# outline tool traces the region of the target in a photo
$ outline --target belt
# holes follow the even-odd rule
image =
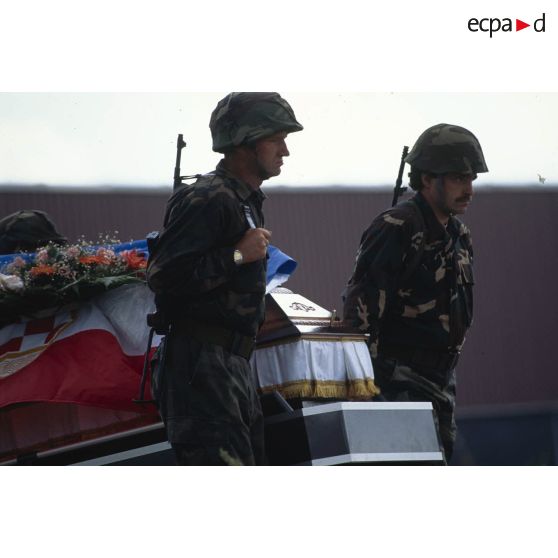
[[[176,331],[183,333],[196,340],[201,342],[205,342],[221,346],[227,351],[249,360],[255,344],[255,338],[240,334],[235,331],[222,327],[189,320],[178,320],[171,323],[171,331]]]
[[[457,365],[460,354],[458,350],[451,350],[445,351],[400,345],[381,344],[379,348],[379,355],[388,358],[394,358],[412,366],[410,367],[424,368],[440,372],[452,370]]]

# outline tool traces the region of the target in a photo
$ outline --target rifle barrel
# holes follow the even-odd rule
[[[405,163],[405,159],[407,156],[409,150],[409,146],[404,146],[402,153],[401,158],[398,174],[396,181],[392,202],[392,206],[396,206],[399,196],[407,189],[401,187],[404,168]]]
[[[177,149],[176,158],[176,162],[174,172],[173,188],[176,189],[180,186],[181,182],[180,170],[181,164],[181,153],[182,149],[186,146],[186,144],[183,139],[183,134],[179,134],[177,138],[177,143],[176,147]]]

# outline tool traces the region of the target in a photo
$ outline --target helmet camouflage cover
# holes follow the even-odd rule
[[[214,151],[223,153],[239,145],[250,143],[282,131],[289,133],[302,130],[303,126],[297,121],[293,110],[287,101],[277,93],[253,92],[242,92],[238,93],[230,93],[218,103],[211,116],[210,123]]]
[[[429,128],[420,135],[405,161],[417,169],[436,174],[442,174],[451,172],[462,173],[479,173],[488,172],[482,149],[478,140],[470,131],[460,126],[442,123]]]
[[[38,210],[21,210],[17,212],[9,215],[0,220],[0,254],[7,254],[19,251],[34,251],[39,247],[45,245],[50,242],[58,244],[63,244],[67,242],[66,238],[61,235],[57,230],[53,222],[45,212]]]

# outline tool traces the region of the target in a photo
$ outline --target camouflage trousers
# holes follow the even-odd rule
[[[395,359],[379,356],[373,360],[375,383],[381,390],[381,394],[386,400],[403,402],[408,401],[417,402],[422,401],[431,402],[435,411],[434,416],[439,435],[442,443],[444,456],[446,464],[450,461],[453,451],[457,430],[455,419],[456,378],[455,369],[442,373],[438,372],[434,374],[427,370],[411,367],[400,362]]]
[[[264,428],[260,402],[252,380],[249,364],[244,358],[228,352],[220,346],[191,339],[178,332],[171,332],[157,351],[152,362],[152,391],[167,431],[168,439],[174,449],[178,465],[260,465],[265,463],[263,434]]]

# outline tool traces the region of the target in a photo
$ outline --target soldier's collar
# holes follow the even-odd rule
[[[253,196],[262,200],[266,198],[265,194],[260,190],[262,189],[253,190],[247,183],[240,179],[229,171],[224,164],[223,158],[218,164],[216,168],[216,174],[223,177],[230,179],[232,187],[237,195],[243,202],[252,196]]]
[[[450,236],[454,237],[455,236],[459,236],[461,233],[461,221],[457,218],[453,216],[450,216],[446,229],[446,232],[451,235]]]
[[[428,233],[431,241],[440,240],[444,239],[447,234],[447,229],[437,219],[430,205],[420,192],[415,195],[414,199],[422,212]]]

